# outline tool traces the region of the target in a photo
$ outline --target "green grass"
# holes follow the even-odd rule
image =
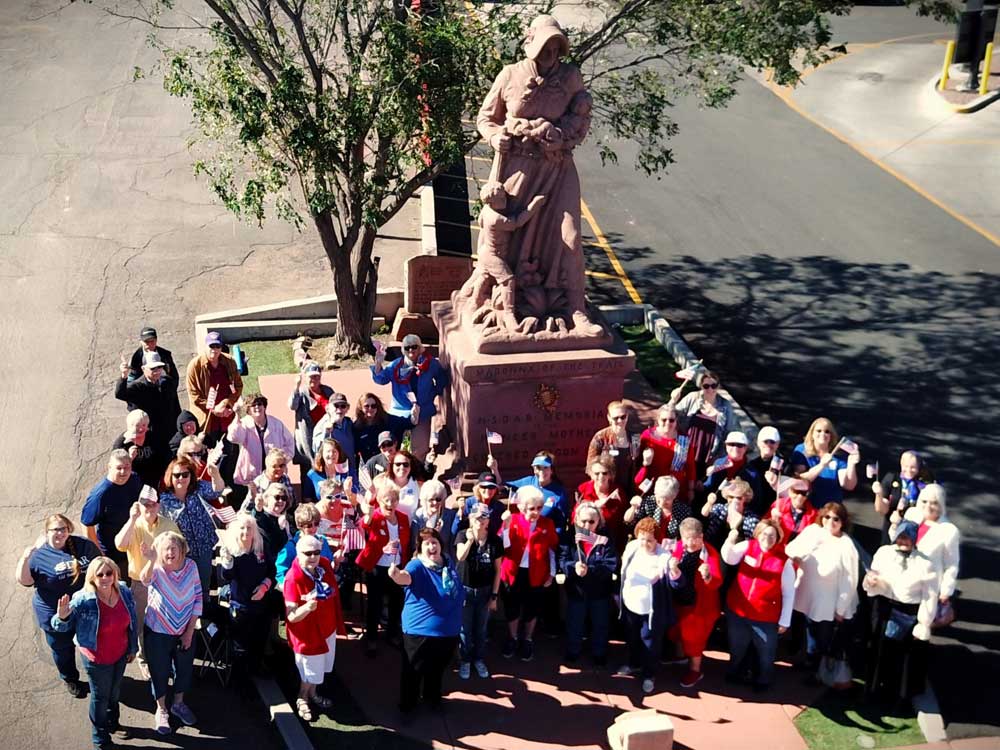
[[[925,740],[918,726],[916,716],[908,712],[901,716],[895,715],[887,708],[873,704],[865,704],[860,701],[856,690],[843,694],[832,690],[826,692],[815,705],[808,708],[795,719],[796,728],[812,750],[855,750],[859,748],[886,748],[910,745],[923,744]]]
[[[244,388],[245,393],[259,391],[258,377],[265,375],[287,373],[295,373],[296,369],[292,356],[292,339],[273,341],[250,341],[240,343],[240,347],[248,359],[248,375],[243,378]]]
[[[665,401],[669,399],[670,393],[679,383],[673,375],[679,369],[673,358],[643,325],[622,326],[618,331],[625,342],[636,354],[636,368],[662,397]]]

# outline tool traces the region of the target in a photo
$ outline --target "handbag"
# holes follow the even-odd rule
[[[909,638],[917,621],[916,615],[910,615],[895,609],[891,609],[889,615],[889,617],[885,624],[885,637],[891,640],[897,641],[901,641]]]
[[[825,685],[836,690],[846,690],[850,688],[852,684],[852,672],[849,664],[846,659],[830,656],[826,656],[821,661],[817,676],[820,681]]]
[[[949,602],[938,606],[936,614],[931,626],[933,628],[943,628],[953,623],[956,618],[956,613],[950,601]]]

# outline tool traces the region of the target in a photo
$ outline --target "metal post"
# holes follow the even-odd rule
[[[988,91],[992,54],[994,45],[993,42],[989,42],[986,47],[985,55],[984,59],[982,76],[980,81],[979,92],[980,95],[985,95]]]
[[[945,91],[949,77],[950,67],[955,54],[956,44],[954,40],[948,42],[938,88],[941,91]]]

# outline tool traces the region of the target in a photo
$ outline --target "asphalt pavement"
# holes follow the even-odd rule
[[[862,50],[811,74],[802,89],[784,99],[751,79],[725,111],[705,111],[681,101],[673,114],[682,129],[672,143],[677,162],[662,180],[646,179],[630,169],[630,149],[620,151],[620,166],[604,167],[585,146],[577,158],[586,201],[640,295],[667,317],[758,422],[778,425],[788,448],[800,441],[811,419],[823,415],[860,443],[865,461],[878,458],[884,468],[893,464],[901,451],[912,447],[928,455],[938,478],[949,488],[949,513],[963,533],[959,622],[935,637],[933,679],[951,737],[1000,734],[998,685],[965,680],[967,674],[995,674],[1000,665],[1000,502],[990,480],[997,454],[993,426],[1000,414],[1000,384],[992,373],[1000,357],[1000,250],[982,227],[1000,213],[996,172],[981,168],[978,182],[947,168],[950,159],[969,165],[968,138],[993,143],[998,113],[954,123],[934,114],[933,127],[963,129],[962,141],[938,138],[924,158],[900,135],[927,111],[907,98],[935,72],[918,66],[934,59],[949,31],[902,8],[863,8],[860,18],[838,24],[840,39],[862,38]],[[874,141],[896,137],[908,174],[893,173],[857,143]],[[876,116],[858,104],[857,77],[874,68],[885,98]],[[865,483],[848,502],[866,540],[876,523]],[[611,279],[591,278],[591,294],[603,302],[621,301],[622,285]],[[589,253],[590,269],[611,272],[610,262],[595,250]],[[961,201],[973,190],[981,204],[977,214]],[[896,37],[911,37],[890,46],[876,43]]]

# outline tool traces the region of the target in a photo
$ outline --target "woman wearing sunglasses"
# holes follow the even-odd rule
[[[604,460],[614,466],[616,476],[624,492],[631,492],[631,481],[635,473],[634,460],[640,440],[639,435],[630,433],[627,429],[629,410],[623,401],[614,401],[608,404],[607,411],[608,426],[595,433],[588,447],[587,466],[592,466],[597,460]]]
[[[850,492],[856,488],[858,480],[857,467],[860,461],[860,452],[853,441],[840,441],[836,428],[828,418],[820,417],[812,422],[802,442],[795,447],[791,460],[792,474],[811,483],[810,500],[817,509],[829,502],[842,502],[844,491]]]
[[[82,590],[70,597],[64,594],[59,600],[57,610],[51,621],[52,627],[60,632],[74,633],[90,683],[90,712],[93,747],[97,750],[115,747],[110,734],[119,730],[119,695],[126,664],[132,661],[137,650],[137,622],[134,600],[128,587],[121,581],[117,564],[108,557],[96,557],[88,566]]]
[[[404,433],[413,426],[409,418],[387,413],[381,399],[374,393],[365,393],[357,401],[353,423],[355,447],[363,464],[380,453],[380,438],[383,432],[390,431],[396,444],[400,444]]]
[[[719,377],[710,370],[699,370],[695,380],[697,390],[681,398],[682,385],[673,390],[669,404],[674,406],[679,420],[677,430],[689,438],[698,477],[705,476],[706,470],[711,461],[721,457],[724,452],[725,438],[728,433],[739,430],[739,425],[731,401],[718,394],[721,386]]]
[[[196,563],[203,593],[207,600],[212,574],[212,553],[218,541],[215,523],[207,508],[207,504],[217,501],[224,486],[219,467],[215,462],[210,460],[207,465],[212,482],[197,479],[194,464],[188,460],[179,458],[170,463],[163,477],[164,492],[160,496],[160,513],[175,522],[186,542],[187,554]]]
[[[817,667],[821,658],[835,650],[838,624],[852,619],[858,606],[858,576],[859,558],[854,542],[848,534],[849,520],[848,514],[842,503],[830,502],[819,509],[815,523],[807,528],[795,539],[786,545],[786,554],[798,565],[799,573],[796,588],[794,610],[805,615],[807,640],[805,665],[811,669]]]
[[[624,549],[626,538],[624,523],[625,501],[626,494],[617,481],[615,471],[615,466],[610,460],[600,459],[591,463],[588,472],[590,479],[578,486],[578,501],[592,503],[598,510],[602,517],[602,527],[606,527],[606,532],[610,537],[614,549],[620,551]]]
[[[71,634],[54,630],[51,622],[60,598],[80,591],[85,582],[84,573],[91,561],[97,559],[101,554],[97,545],[84,537],[73,535],[74,524],[63,514],[54,514],[47,517],[43,526],[44,532],[21,554],[16,567],[16,580],[23,586],[34,588],[32,603],[38,625],[42,630],[60,676],[71,695],[79,699],[85,695],[76,662],[76,650]]]
[[[417,465],[417,460],[412,452],[404,450],[399,450],[392,456],[386,476],[397,489],[399,497],[397,510],[405,514],[412,519],[417,511],[420,499],[420,485],[413,475],[413,467]]]
[[[678,496],[681,501],[687,503],[693,496],[695,482],[697,478],[694,452],[689,450],[686,438],[678,443],[678,417],[675,407],[667,403],[658,409],[654,426],[648,428],[640,435],[638,467],[634,480],[635,486],[639,495],[648,495],[657,479],[663,476],[671,476],[677,479],[680,491]]]

